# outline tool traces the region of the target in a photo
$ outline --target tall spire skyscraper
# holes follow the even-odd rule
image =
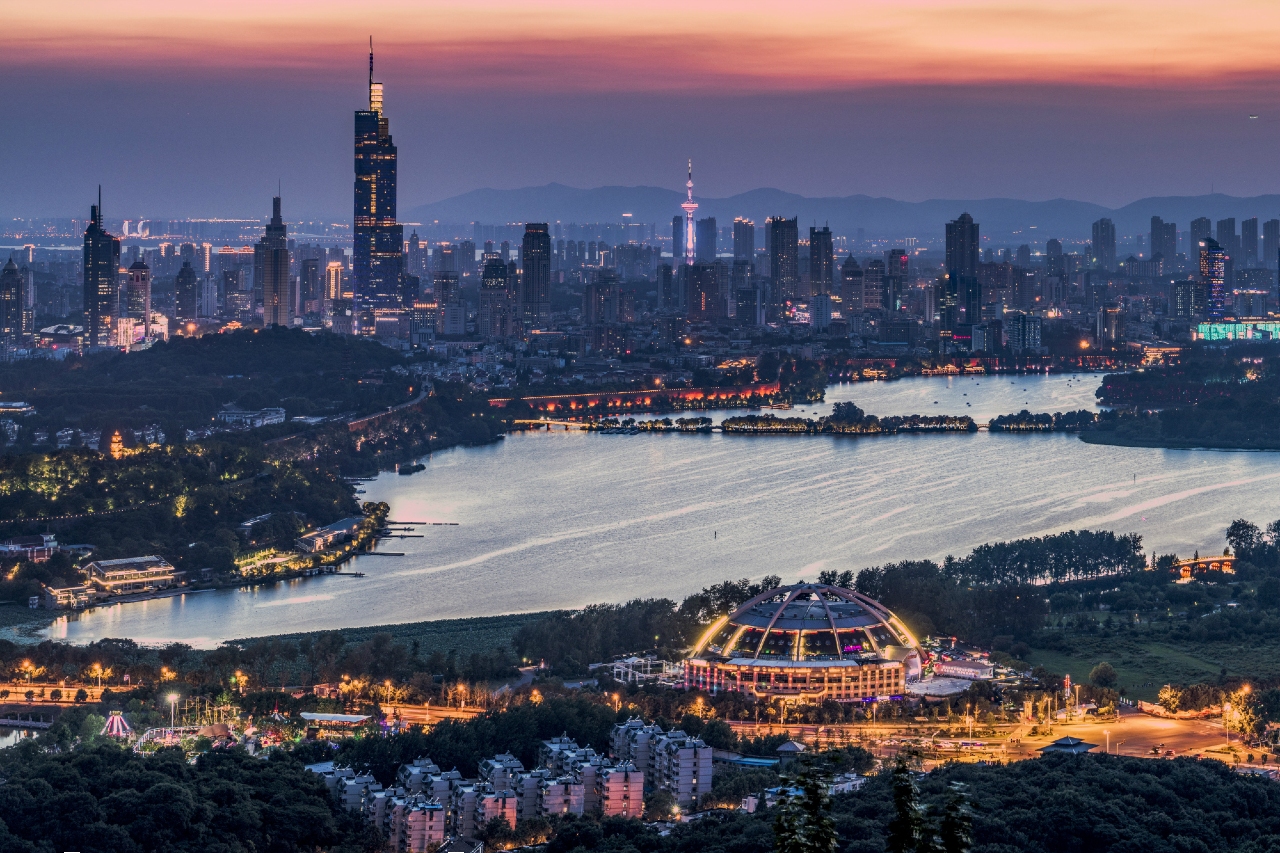
[[[91,205],[91,221],[85,232],[83,245],[84,305],[85,324],[90,346],[110,346],[113,342],[113,326],[118,314],[118,282],[120,259],[120,240],[104,230],[100,189],[98,205]]]
[[[383,85],[373,80],[373,53],[370,39],[368,109],[355,111],[355,167],[353,253],[352,263],[355,299],[361,307],[398,307],[401,299],[404,269],[403,246],[403,227],[396,222],[397,150],[390,135],[388,120],[383,113]]]
[[[289,327],[292,322],[290,291],[290,273],[289,254],[286,227],[282,220],[280,196],[273,198],[273,215],[265,230],[264,237],[255,245],[255,265],[261,277],[263,298],[263,325],[268,328],[274,325]]]
[[[695,261],[695,248],[696,240],[694,215],[699,205],[693,201],[692,194],[693,185],[691,159],[688,165],[687,200],[681,206],[685,213],[685,264],[691,266]]]

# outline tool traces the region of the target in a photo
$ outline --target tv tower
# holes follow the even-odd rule
[[[693,265],[695,258],[695,227],[694,214],[698,207],[692,196],[693,183],[692,178],[692,167],[690,158],[688,167],[687,194],[687,200],[681,206],[685,212],[686,224],[685,249],[685,265]]]

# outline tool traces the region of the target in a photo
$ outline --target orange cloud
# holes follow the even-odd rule
[[[1280,32],[1280,3],[1221,0],[1209,8],[1189,0],[1038,2],[1034,0],[864,0],[860,2],[652,2],[619,4],[564,0],[458,3],[381,0],[366,3],[226,0],[212,4],[130,0],[114,3],[55,0],[12,11],[0,67],[149,68],[175,73],[206,70],[255,73],[267,68],[337,80],[348,79],[359,64],[366,34],[374,33],[382,77],[393,85],[474,89],[553,89],[565,91],[743,91],[862,87],[868,85],[1062,82],[1163,87],[1192,86],[1280,73],[1280,58],[1274,47]]]

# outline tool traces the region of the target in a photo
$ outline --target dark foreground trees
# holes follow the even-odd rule
[[[378,840],[356,816],[341,811],[330,799],[320,778],[303,770],[302,763],[283,753],[264,761],[238,751],[212,751],[189,765],[178,750],[164,750],[148,758],[109,744],[58,754],[42,753],[33,743],[0,752],[0,853],[57,853],[72,850],[88,853],[121,853],[209,851],[272,853],[324,850],[342,853],[378,850]]]

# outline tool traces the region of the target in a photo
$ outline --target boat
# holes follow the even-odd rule
[[[398,474],[403,475],[410,475],[420,471],[425,470],[425,464],[419,463],[409,465],[400,465],[398,468]]]

